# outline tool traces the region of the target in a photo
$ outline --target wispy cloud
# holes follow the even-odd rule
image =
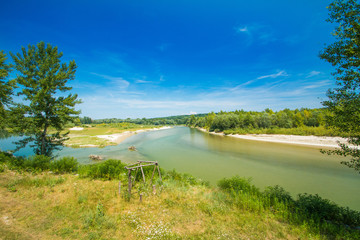
[[[308,78],[312,78],[310,77],[316,76],[322,73],[318,71],[312,71],[305,77]]]
[[[278,40],[275,36],[271,27],[270,26],[254,23],[250,24],[235,27],[235,32],[238,34],[245,34],[246,37],[247,35],[247,41],[248,45],[249,45],[255,42],[262,44],[267,44],[274,41]]]
[[[129,82],[125,80],[121,77],[115,77],[107,75],[106,75],[95,73],[92,72],[91,74],[107,80],[110,80],[112,83],[113,84],[117,87],[122,88],[127,88],[130,84]]]
[[[267,75],[261,76],[256,79],[259,79],[272,78],[285,77],[290,76],[284,71],[279,71],[278,73]]]
[[[134,83],[152,83],[152,81],[143,80],[139,79],[138,79],[134,81],[136,82]]]
[[[235,31],[239,33],[240,32],[248,32],[249,31],[247,27],[248,26],[243,26],[245,27],[240,27],[234,28],[237,30]]]

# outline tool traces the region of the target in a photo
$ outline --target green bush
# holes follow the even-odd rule
[[[25,160],[24,165],[23,165],[26,170],[31,170],[40,171],[49,170],[51,158],[43,155],[36,155],[30,157]]]
[[[5,165],[2,163],[0,163],[0,173],[5,171]]]
[[[225,178],[218,181],[218,187],[223,190],[229,192],[233,192],[239,193],[239,192],[252,194],[253,195],[261,195],[261,194],[260,190],[253,185],[251,183],[251,179],[242,178],[238,176],[234,176],[234,177],[227,179]]]
[[[270,199],[270,204],[274,206],[275,202],[289,203],[294,203],[294,201],[289,192],[285,191],[285,189],[277,185],[273,187],[270,186],[265,189],[263,193],[264,196]]]
[[[58,160],[50,162],[50,170],[54,172],[55,173],[67,173],[76,172],[78,169],[78,160],[73,157],[64,157]]]
[[[184,185],[189,185],[193,186],[198,185],[209,185],[209,183],[196,178],[189,174],[185,173],[180,173],[178,172],[174,169],[170,171],[165,171],[162,169],[161,168],[161,173],[163,177],[164,180],[173,180]],[[158,175],[156,171],[155,176],[157,176]]]
[[[4,163],[6,162],[10,162],[13,157],[12,154],[5,152],[0,152],[0,162]]]
[[[106,180],[117,179],[121,179],[121,173],[123,173],[122,176],[126,177],[126,172],[124,167],[127,166],[119,160],[114,160],[110,159],[103,162],[95,164],[85,165],[80,166],[78,170],[80,177],[88,177],[94,179],[101,179]]]
[[[351,226],[356,227],[360,226],[360,212],[341,207],[327,199],[323,199],[317,194],[313,195],[304,193],[306,194],[299,194],[299,198],[296,202],[296,205],[299,211],[304,214],[309,218],[316,220],[323,221],[328,221],[339,224],[345,224]]]

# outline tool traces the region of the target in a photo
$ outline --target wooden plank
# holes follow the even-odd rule
[[[128,170],[128,190],[130,198],[131,196],[131,190],[132,186],[131,175],[131,170]]]
[[[153,179],[156,168],[156,166],[155,164],[154,168],[151,179],[151,185],[153,183]]]
[[[129,170],[134,170],[141,167],[144,167],[156,165],[157,164],[146,164],[148,165],[134,166],[136,167],[126,168]]]
[[[141,168],[140,168],[142,173],[144,184],[146,181],[145,182],[145,177],[142,166]]]
[[[161,173],[158,165],[157,166],[157,167],[160,179],[162,181]]]

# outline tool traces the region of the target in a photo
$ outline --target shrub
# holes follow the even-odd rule
[[[277,185],[273,187],[270,186],[265,189],[263,193],[266,198],[267,196],[270,200],[270,204],[272,205],[276,202],[291,203],[295,202],[294,201],[289,192],[288,192],[283,188]]]
[[[126,173],[125,169],[124,168],[126,165],[119,160],[114,160],[110,159],[103,162],[95,164],[85,165],[80,166],[78,171],[80,176],[83,177],[88,177],[94,179],[104,179],[102,180],[120,179],[121,177],[120,173]],[[126,174],[124,175],[122,176],[126,176]]]
[[[234,177],[227,179],[226,178],[222,179],[218,182],[218,187],[223,190],[228,192],[232,192],[233,191],[238,193],[239,192],[248,193],[254,195],[261,195],[261,194],[260,190],[250,183],[251,179],[242,178],[238,176],[234,176]]]
[[[182,184],[195,186],[196,185],[204,185],[204,186],[209,184],[208,182],[198,179],[187,173],[180,173],[178,172],[174,169],[170,171],[163,171],[161,168],[161,174],[163,175],[163,179],[166,180],[173,180],[177,182]],[[154,174],[157,175],[157,174],[158,173]]]
[[[13,157],[12,154],[5,152],[0,152],[0,162],[4,163],[6,162],[10,162]]]
[[[339,224],[345,224],[350,226],[357,227],[360,225],[360,212],[354,211],[347,208],[340,207],[336,204],[327,199],[323,199],[317,194],[313,195],[304,193],[306,194],[299,194],[299,197],[296,203],[297,208],[304,214],[308,217],[316,220],[323,221],[328,221]]]
[[[78,169],[78,161],[73,157],[64,157],[60,159],[52,162],[50,164],[50,170],[56,173],[67,173],[76,172]]]
[[[49,170],[51,158],[43,155],[37,155],[30,157],[24,161],[24,168],[28,170],[32,170],[39,171]]]

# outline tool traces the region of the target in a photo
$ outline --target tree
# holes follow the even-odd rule
[[[7,61],[6,54],[2,51],[0,51],[0,129],[4,129],[6,125],[7,113],[6,108],[12,101],[13,90],[15,85],[15,82],[11,80],[7,81],[11,67],[9,64],[6,64],[6,59]]]
[[[335,0],[329,7],[329,22],[337,24],[334,34],[336,41],[330,45],[326,46],[320,54],[320,58],[325,60],[333,65],[336,70],[333,74],[335,77],[337,87],[328,91],[327,96],[330,99],[321,103],[328,108],[330,114],[327,118],[328,124],[336,129],[349,133],[350,137],[347,144],[340,144],[341,150],[328,151],[329,154],[336,154],[344,156],[350,156],[351,160],[341,162],[344,164],[360,172],[360,150],[349,147],[349,144],[360,145],[360,72],[360,4],[355,0]]]
[[[76,65],[75,60],[68,63],[61,63],[60,59],[63,55],[57,48],[43,42],[39,42],[36,46],[30,44],[27,49],[22,47],[22,53],[11,54],[14,64],[14,68],[17,72],[16,81],[20,88],[18,95],[23,97],[23,101],[15,105],[12,109],[14,121],[13,122],[13,127],[17,133],[27,136],[18,143],[18,149],[23,147],[30,143],[34,150],[35,154],[52,157],[54,150],[60,149],[67,138],[68,132],[62,133],[66,124],[75,120],[80,112],[75,110],[75,105],[81,102],[77,98],[77,94],[65,94],[73,88],[67,85],[67,81],[75,79]]]

